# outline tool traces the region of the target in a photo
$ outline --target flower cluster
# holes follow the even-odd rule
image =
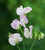
[[[24,9],[21,5],[20,7],[18,7],[16,11],[17,15],[21,16],[20,17],[20,21],[17,19],[13,20],[12,24],[11,22],[11,27],[14,29],[19,29],[20,24],[21,25],[25,27],[23,28],[26,28],[25,24],[28,24],[28,20],[25,14],[31,11],[33,9],[30,7],[26,7]]]
[[[32,34],[33,26],[31,25],[29,26],[29,29],[26,26],[25,24],[28,24],[28,20],[25,14],[29,13],[30,11],[32,11],[32,8],[31,7],[26,7],[24,8],[21,6],[17,8],[16,13],[17,13],[17,15],[19,15],[20,16],[20,21],[18,19],[15,19],[12,21],[11,26],[13,29],[17,30],[20,29],[21,26],[23,26],[24,27],[24,32],[23,32],[24,36],[26,38],[28,39],[28,38],[31,38],[32,39],[33,36],[32,36],[33,34]],[[23,37],[21,37],[20,33],[14,33],[14,34],[11,34],[9,35],[9,43],[14,46],[16,45],[16,43],[18,43],[21,42],[23,40]],[[44,34],[43,33],[41,33],[38,35],[38,38],[39,40],[44,38]],[[29,30],[30,29],[30,30]]]

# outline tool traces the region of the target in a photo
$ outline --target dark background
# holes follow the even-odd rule
[[[24,7],[28,7],[26,6],[32,7],[32,11],[31,12],[27,14],[27,19],[28,17],[29,23],[28,22],[27,27],[32,24],[35,28],[36,26],[40,28],[40,31],[44,33],[45,35],[45,0],[0,0],[0,50],[18,50],[16,46],[15,47],[11,46],[8,42],[8,33],[11,32],[12,33],[17,32],[11,28],[10,24],[14,18],[15,19],[18,18],[19,20],[19,17],[16,13],[16,8],[20,6],[21,5]],[[35,44],[32,50],[45,50],[45,37],[44,39],[39,41],[40,40],[36,40]],[[33,40],[29,39],[27,39],[29,40],[25,39],[25,44],[26,50],[30,50],[29,49],[31,45]],[[22,43],[19,44],[19,45],[21,49],[22,50]]]

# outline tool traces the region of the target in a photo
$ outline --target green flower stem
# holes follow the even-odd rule
[[[35,38],[31,46],[30,50],[32,50],[33,47],[36,39]]]
[[[22,32],[23,42],[23,50],[25,50],[24,38],[22,29],[20,27],[21,34]]]
[[[17,46],[18,50],[20,50],[19,45],[18,47],[18,43]]]

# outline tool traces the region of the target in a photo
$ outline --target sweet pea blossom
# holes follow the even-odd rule
[[[39,40],[44,38],[44,33],[41,32],[38,36],[38,38]]]
[[[21,5],[20,7],[18,7],[16,11],[17,15],[23,15],[31,11],[33,9],[31,7],[27,7],[23,8]]]
[[[21,15],[20,18],[20,22],[23,27],[24,25],[24,28],[26,28],[25,24],[28,24],[28,20],[26,16],[25,15]]]
[[[29,32],[28,28],[25,28],[24,31],[24,35],[28,40],[28,38],[32,38],[32,32],[33,26],[29,26],[30,30]]]
[[[21,42],[23,38],[21,37],[19,33],[14,33],[16,34],[10,34],[9,41],[10,44],[14,46],[17,44],[15,43]]]
[[[25,15],[21,15],[20,17],[20,21],[25,24],[28,24],[28,20],[26,16]]]
[[[11,23],[11,27],[14,29],[19,29],[20,23],[21,22],[17,20],[19,19],[17,19],[13,20],[13,22]]]

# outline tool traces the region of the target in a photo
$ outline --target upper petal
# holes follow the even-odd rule
[[[21,37],[17,39],[19,40],[18,41],[20,42],[24,39]]]
[[[21,6],[19,7],[18,7],[16,11],[17,15],[22,15],[23,13],[23,7]]]
[[[18,33],[14,33],[13,35],[13,39],[14,38],[16,39],[20,37],[20,34]]]
[[[29,23],[28,22],[28,20],[27,17],[25,15],[21,15],[20,17],[20,21],[24,23],[25,24]]]
[[[19,33],[15,33],[14,35],[13,33],[13,38],[19,40],[17,41],[21,42],[23,38],[21,36]]]
[[[29,27],[31,32],[32,32],[33,28],[33,26],[31,24]]]
[[[32,11],[32,8],[30,7],[25,7],[24,10],[24,14],[26,13],[30,13],[28,12]]]

